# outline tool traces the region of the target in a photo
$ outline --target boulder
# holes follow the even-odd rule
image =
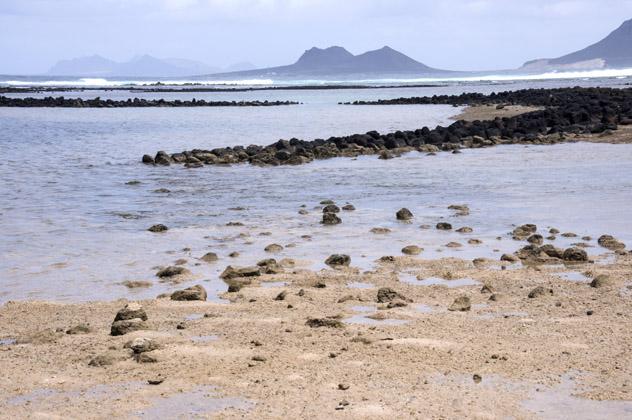
[[[543,236],[538,234],[533,234],[527,238],[527,241],[532,244],[538,245],[542,245],[544,240]]]
[[[246,277],[256,277],[261,275],[261,271],[260,267],[256,266],[244,267],[239,267],[227,266],[225,270],[220,274],[220,278],[224,280],[229,280],[237,278]]]
[[[598,244],[603,247],[613,251],[625,249],[626,245],[610,235],[602,235],[598,240]]]
[[[588,261],[588,256],[585,250],[577,247],[573,247],[565,250],[562,257],[564,261],[573,262],[584,262]]]
[[[458,233],[472,233],[473,231],[474,230],[470,227],[462,227],[458,229],[455,231]]]
[[[597,276],[591,281],[590,286],[594,288],[599,288],[608,287],[612,285],[614,283],[610,277],[606,275],[602,274]]]
[[[117,336],[124,335],[131,332],[142,330],[146,330],[147,326],[143,320],[139,318],[130,319],[117,321],[113,322],[111,326],[111,330],[110,334],[113,336]]]
[[[144,309],[140,304],[134,302],[126,304],[124,308],[120,309],[117,313],[114,320],[115,322],[117,321],[128,320],[137,318],[143,320],[141,321],[146,321],[148,318],[146,313]]]
[[[512,233],[513,239],[518,240],[524,240],[526,239],[537,231],[537,226],[533,224],[525,224],[515,228]]]
[[[203,256],[199,259],[201,260],[208,263],[212,263],[217,261],[218,259],[217,253],[209,252]]]
[[[354,205],[350,204],[347,204],[342,207],[342,210],[347,211],[355,211],[356,209]]]
[[[283,246],[282,246],[278,244],[271,244],[267,246],[264,249],[265,252],[273,253],[277,253],[282,251],[284,249]]]
[[[333,204],[329,204],[323,208],[323,213],[338,213],[340,212],[340,208],[337,205]]]
[[[182,275],[190,274],[189,270],[183,267],[177,266],[169,266],[160,270],[156,273],[156,276],[160,278],[168,278],[177,276]]]
[[[444,222],[437,223],[436,228],[436,229],[441,230],[452,230],[452,225],[449,223],[445,222]]]
[[[324,213],[323,216],[322,221],[321,223],[325,225],[336,225],[342,223],[342,220],[334,213]]]

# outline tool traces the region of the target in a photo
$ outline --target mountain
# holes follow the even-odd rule
[[[212,75],[226,77],[259,77],[282,76],[286,77],[340,75],[376,75],[413,75],[447,73],[447,71],[432,68],[413,59],[387,46],[380,49],[363,53],[358,55],[354,55],[342,47],[334,46],[323,49],[314,47],[304,52],[300,58],[294,64],[282,66]]]
[[[616,68],[628,68],[632,67],[632,19],[626,21],[617,29],[600,41],[581,50],[553,59],[545,59],[535,60],[525,63],[522,69],[536,69],[563,70],[568,69],[572,70],[585,69]]]
[[[232,71],[232,67],[225,69],[210,66],[198,61],[175,58],[160,59],[147,55],[137,56],[126,62],[117,62],[95,55],[91,56],[59,61],[49,70],[48,74],[55,76],[111,77],[187,77],[202,74],[217,73],[223,71]],[[248,69],[254,67],[247,63],[238,63],[236,70]]]

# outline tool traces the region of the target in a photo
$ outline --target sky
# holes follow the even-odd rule
[[[98,54],[121,62],[141,54],[199,60],[213,66],[223,67],[239,62],[247,61],[263,67],[293,63],[306,50],[312,47],[342,46],[355,54],[387,45],[433,67],[454,70],[485,70],[514,68],[531,59],[556,57],[584,47],[599,40],[632,16],[632,0],[216,0],[0,0],[0,74],[43,74],[58,60]]]

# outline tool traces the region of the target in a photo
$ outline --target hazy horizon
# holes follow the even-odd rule
[[[598,41],[632,16],[632,0],[607,0],[598,2],[577,0],[531,1],[529,5],[497,0],[451,0],[435,4],[429,1],[397,0],[347,1],[342,4],[331,0],[316,1],[312,0],[105,0],[88,4],[78,0],[4,0],[0,6],[0,55],[5,58],[0,64],[0,74],[43,74],[59,60],[96,55],[119,61],[126,61],[137,55],[147,54],[160,58],[173,57],[200,61],[215,67],[226,67],[237,62],[254,62],[259,68],[293,63],[305,50],[314,46],[322,48],[339,45],[356,54],[388,45],[429,66],[453,70],[487,70],[517,68],[527,60],[564,55]]]

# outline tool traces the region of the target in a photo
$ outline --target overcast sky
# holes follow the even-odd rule
[[[120,61],[127,60],[137,54],[194,59],[216,66],[224,66],[242,61],[249,61],[261,67],[292,63],[305,50],[313,46],[341,45],[355,54],[388,45],[432,67],[459,70],[480,70],[518,67],[528,59],[558,56],[586,46],[599,40],[632,16],[632,0],[0,0],[0,73],[11,74],[43,73],[59,59],[97,54]]]

